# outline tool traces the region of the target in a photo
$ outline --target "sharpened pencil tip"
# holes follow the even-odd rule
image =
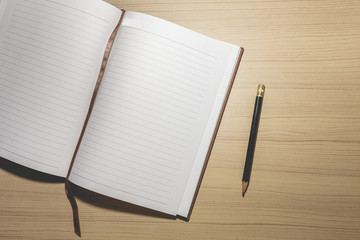
[[[248,188],[249,182],[242,182],[242,196],[244,197],[246,192]]]

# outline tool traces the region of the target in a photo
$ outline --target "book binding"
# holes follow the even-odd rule
[[[79,218],[79,213],[78,208],[75,197],[71,189],[69,181],[70,174],[78,151],[83,137],[95,102],[97,94],[101,84],[106,68],[107,64],[113,44],[116,36],[124,15],[125,11],[121,9],[122,13],[120,19],[117,25],[111,35],[106,46],[100,70],[96,84],[93,93],[87,114],[84,123],[77,145],[75,149],[69,169],[66,177],[65,184],[65,191],[72,208],[73,214],[74,230],[77,235],[81,237],[80,223]]]

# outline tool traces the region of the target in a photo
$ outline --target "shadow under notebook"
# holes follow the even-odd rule
[[[177,218],[174,216],[159,212],[129,203],[116,199],[102,195],[78,186],[74,184],[70,183],[71,188],[73,193],[77,199],[90,204],[94,205],[98,207],[109,209],[116,211],[129,213],[133,214],[149,216],[159,218],[171,219],[175,220]],[[0,157],[0,168],[14,175],[27,179],[34,181],[42,182],[55,183],[65,183],[65,178],[60,177],[41,172],[18,164],[10,161],[6,159]],[[71,211],[70,205],[68,210]],[[81,209],[79,209],[80,213],[81,215]],[[65,196],[65,190],[64,193]]]

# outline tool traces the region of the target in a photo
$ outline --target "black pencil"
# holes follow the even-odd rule
[[[262,104],[265,90],[265,86],[263,84],[259,84],[258,86],[257,93],[254,110],[251,127],[246,158],[243,175],[242,182],[242,196],[244,197],[247,190],[249,186],[251,172],[256,143],[257,136],[259,123],[260,119]]]

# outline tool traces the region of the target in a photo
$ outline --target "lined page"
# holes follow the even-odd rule
[[[69,0],[4,0],[1,15],[0,22],[0,156],[25,166],[48,173],[65,177],[87,112],[88,106],[97,77],[106,43],[120,16],[120,11],[101,1]]]
[[[127,12],[120,28],[117,38],[102,85],[70,178],[72,182],[102,194],[174,215],[178,212],[187,183],[191,171],[219,88],[222,82],[229,62],[234,64],[235,59],[229,57],[236,47],[210,39],[165,21],[139,13]],[[229,79],[223,81],[228,84]]]

